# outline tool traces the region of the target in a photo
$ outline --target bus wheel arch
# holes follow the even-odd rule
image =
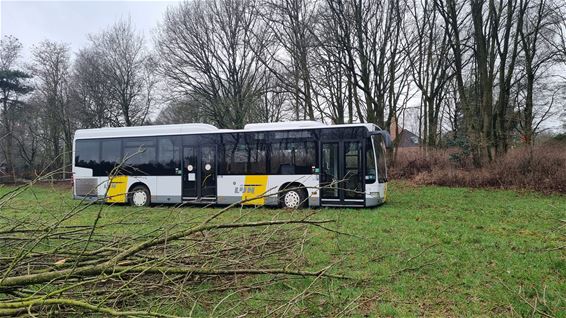
[[[279,189],[278,194],[279,201],[279,205],[284,208],[296,209],[308,206],[308,192],[305,186],[298,182],[287,182],[282,185]]]
[[[133,184],[129,187],[127,199],[130,205],[138,207],[149,206],[151,202],[151,193],[149,189],[145,183],[141,182],[137,182]]]

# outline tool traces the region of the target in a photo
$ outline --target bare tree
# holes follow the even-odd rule
[[[165,107],[161,110],[156,120],[156,124],[171,124],[194,123],[204,122],[206,119],[200,111],[200,107],[199,106],[201,102],[197,100],[193,100],[189,95],[185,98],[173,99],[169,101]]]
[[[505,1],[483,0],[462,1],[452,0],[435,0],[435,4],[442,17],[449,32],[449,41],[454,60],[453,64],[459,99],[463,111],[465,125],[475,164],[480,166],[483,161],[493,159],[495,155],[506,152],[510,132],[512,128],[509,122],[512,115],[512,108],[510,103],[513,81],[516,77],[516,61],[519,50],[519,31],[523,23],[524,11],[524,0]]]
[[[313,87],[311,57],[314,51],[315,39],[313,32],[316,22],[318,10],[316,0],[265,0],[262,4],[263,9],[260,14],[265,21],[275,45],[270,46],[270,53],[271,59],[263,61],[285,87],[292,93],[294,106],[294,118],[298,120],[307,118],[311,120],[315,119],[313,95],[315,94]],[[269,65],[276,63],[276,67]]]
[[[557,26],[554,30],[555,32],[554,36],[556,40],[551,43],[554,43],[557,54],[557,60],[561,62],[566,67],[566,5],[557,8],[555,12],[556,17],[558,18],[558,22]],[[561,78],[566,82],[566,76]]]
[[[317,88],[315,91],[317,103],[316,108],[323,118],[328,118],[333,123],[339,124],[344,123],[353,123],[357,117],[355,111],[359,106],[359,97],[353,92],[358,89],[352,85],[352,75],[347,71],[346,66],[348,62],[344,44],[348,40],[348,35],[344,34],[345,28],[341,27],[342,20],[326,4],[322,4],[318,18],[320,22],[316,24],[316,40],[319,42],[316,46],[316,56],[313,63],[315,65],[313,78]],[[356,105],[354,108],[354,101]]]
[[[152,101],[149,93],[153,88],[153,78],[148,83],[148,71],[152,62],[144,47],[144,38],[134,28],[130,20],[120,20],[99,34],[90,36],[91,47],[96,53],[96,58],[100,60],[102,64],[101,70],[111,98],[110,103],[116,104],[120,110],[120,116],[118,120],[126,126],[139,125],[145,123]]]
[[[265,58],[267,43],[265,28],[258,16],[255,0],[220,0],[204,1],[199,0],[192,2],[185,2],[169,10],[159,31],[159,49],[161,56],[162,74],[168,79],[176,95],[189,96],[196,101],[207,119],[221,127],[242,127],[249,119],[253,109],[258,107],[266,90],[265,70],[261,59]]]
[[[73,101],[80,109],[77,115],[82,128],[94,128],[110,126],[119,126],[120,108],[112,97],[109,82],[104,73],[104,59],[101,55],[102,53],[92,47],[88,47],[80,50],[74,62],[72,78],[72,95]]]
[[[10,35],[5,35],[0,41],[0,69],[5,70],[15,68],[17,60],[21,57],[21,53],[22,45],[20,41],[15,37]]]
[[[406,8],[406,1],[387,1],[383,2],[369,1],[357,1],[327,0],[326,5],[329,13],[329,17],[339,31],[334,33],[339,37],[338,42],[344,55],[344,61],[343,66],[346,73],[346,90],[351,97],[348,97],[348,109],[352,100],[355,114],[359,121],[375,123],[382,127],[388,126],[396,111],[397,105],[405,92],[408,75],[405,64],[405,55],[402,54],[401,29],[404,23]]]
[[[4,162],[0,161],[0,165],[5,165],[5,172],[12,175],[15,179],[14,148],[13,142],[14,138],[14,127],[16,124],[16,111],[22,104],[20,97],[30,92],[32,88],[26,83],[30,75],[20,70],[16,69],[16,63],[20,56],[22,46],[17,38],[10,36],[5,36],[0,42],[0,98],[1,104],[0,121],[1,125],[0,136],[0,148]]]
[[[48,130],[45,127],[47,123],[42,116],[38,116],[38,114],[45,114],[45,106],[43,98],[40,93],[37,91],[26,98],[25,107],[20,107],[15,110],[14,115],[22,120],[15,121],[13,129],[14,150],[16,157],[19,162],[19,175],[26,178],[35,178],[38,172],[42,170],[51,163],[51,158],[47,157],[50,146],[49,142],[46,138]]]
[[[265,89],[260,106],[256,109],[257,113],[251,115],[252,120],[258,122],[280,122],[290,114],[294,114],[295,107],[291,102],[290,94],[286,88],[284,83],[280,80],[281,79],[266,68],[264,77],[265,81]]]
[[[50,145],[47,149],[46,157],[50,159],[56,167],[63,167],[63,174],[65,171],[65,167],[70,164],[73,135],[75,124],[72,106],[69,101],[70,54],[68,45],[45,40],[33,48],[33,62],[30,67],[36,79],[36,89],[38,96],[43,106],[43,117],[46,128],[46,138]]]
[[[566,68],[566,5],[562,5],[557,8],[555,12],[555,16],[558,22],[553,34],[551,43],[553,44],[556,52],[556,61],[558,62],[559,68],[564,69]],[[562,92],[566,91],[566,76],[559,73],[557,77],[559,81],[558,87],[562,88]],[[563,103],[561,118],[563,123],[562,128],[566,131],[566,103]]]
[[[446,94],[445,88],[452,76],[450,58],[450,49],[448,41],[449,35],[440,20],[441,18],[432,1],[425,0],[418,3],[413,0],[411,11],[412,22],[413,28],[404,28],[404,35],[407,39],[407,54],[413,81],[420,92],[423,118],[422,137],[428,146],[436,146],[439,136],[441,107]]]
[[[470,10],[473,29],[474,48],[477,53],[474,58],[477,95],[479,99],[479,115],[480,149],[491,161],[495,154],[505,152],[509,130],[505,125],[508,116],[510,87],[515,71],[515,61],[517,57],[519,40],[518,33],[522,26],[525,12],[525,4],[523,0],[505,1],[494,2],[493,0],[487,3],[483,1],[471,1]],[[494,94],[497,84],[501,84],[499,98],[494,101]],[[494,128],[499,121],[499,130]]]
[[[545,83],[548,78],[548,71],[557,53],[551,41],[554,30],[559,27],[561,17],[557,16],[557,7],[552,0],[525,0],[525,16],[523,25],[519,32],[522,51],[521,61],[524,77],[520,87],[524,93],[524,98],[521,103],[524,107],[519,107],[519,128],[526,144],[532,144],[536,133],[541,121],[545,119],[550,112],[554,102],[554,96],[551,98],[544,98],[544,91],[553,86]],[[534,94],[537,93],[537,86],[539,95],[536,99],[543,102],[537,104],[546,104],[541,113],[537,115],[536,103]]]

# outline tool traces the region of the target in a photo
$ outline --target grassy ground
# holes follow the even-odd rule
[[[331,272],[346,274],[360,279],[346,282],[330,280],[321,281],[317,301],[297,305],[301,309],[292,313],[302,316],[327,316],[340,314],[344,308],[349,316],[528,316],[549,316],[566,317],[566,197],[507,191],[436,187],[415,187],[404,183],[391,183],[388,203],[376,209],[316,209],[316,217],[336,219],[334,228],[353,235],[343,235],[314,228],[310,229],[312,237],[305,245],[307,267],[316,269],[334,262]],[[169,207],[155,207],[145,211],[124,206],[107,206],[100,224],[122,220],[126,214],[131,222],[108,228],[109,234],[118,235],[124,232],[142,232],[174,223],[180,224],[201,219],[213,212],[213,209],[185,208],[180,211]],[[21,218],[39,218],[48,221],[78,203],[69,199],[70,191],[66,188],[35,187],[14,201],[0,215],[17,215]],[[292,296],[310,284],[312,279],[296,279],[290,284],[277,284],[256,292],[247,302],[246,308],[269,308],[269,299],[275,297]],[[274,214],[287,213],[271,209],[247,209],[252,218],[271,218]],[[90,224],[97,214],[94,206],[73,221],[77,224]],[[226,215],[242,213],[238,208]],[[10,189],[0,187],[0,195]]]

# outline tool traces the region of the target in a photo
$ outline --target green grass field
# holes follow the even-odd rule
[[[305,245],[306,266],[315,270],[332,263],[331,272],[354,276],[355,280],[345,281],[326,279],[319,282],[317,300],[296,305],[300,309],[288,313],[300,316],[394,316],[543,316],[566,317],[566,197],[487,189],[483,190],[461,188],[417,187],[400,182],[390,184],[389,202],[376,209],[314,209],[316,218],[337,220],[331,228],[352,235],[345,235],[309,227],[311,238]],[[110,223],[128,216],[130,223],[106,229],[112,235],[128,232],[135,233],[203,219],[218,209],[155,207],[144,211],[126,206],[106,206],[100,224]],[[4,207],[0,215],[49,221],[80,202],[70,200],[70,190],[61,187],[35,186]],[[275,284],[247,295],[245,309],[269,307],[269,299],[279,296],[293,296],[311,283],[313,278],[301,278],[286,284]],[[271,209],[243,209],[250,219],[270,219],[274,216],[291,212]],[[98,207],[93,206],[71,221],[76,224],[92,224]],[[243,210],[235,209],[222,217],[229,218],[241,214]],[[0,188],[0,196],[12,188]],[[10,252],[0,248],[1,254]],[[176,312],[183,315],[183,307]],[[313,211],[305,210],[298,213],[308,213]],[[201,314],[209,309],[201,308]]]

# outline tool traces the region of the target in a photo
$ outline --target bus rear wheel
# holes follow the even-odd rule
[[[307,196],[305,190],[300,188],[292,189],[285,191],[282,195],[280,199],[282,207],[290,209],[296,209],[301,208],[305,206]]]
[[[129,198],[129,202],[132,206],[141,207],[149,206],[151,200],[149,191],[146,186],[139,185],[134,187],[130,193]]]

